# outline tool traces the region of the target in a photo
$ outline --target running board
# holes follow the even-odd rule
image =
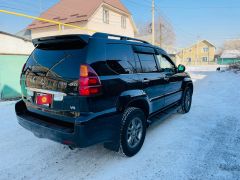
[[[153,124],[155,122],[159,121],[163,121],[167,119],[174,114],[178,113],[181,107],[178,105],[174,105],[176,106],[173,106],[156,114],[149,118],[147,121],[149,125]]]

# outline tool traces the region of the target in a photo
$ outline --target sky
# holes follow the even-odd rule
[[[155,0],[156,8],[156,16],[161,15],[172,25],[176,34],[176,48],[182,48],[194,44],[196,41],[204,39],[208,40],[219,48],[226,40],[233,39],[240,39],[240,0],[161,0]],[[0,9],[10,10],[36,16],[53,5],[59,1],[57,0],[37,0],[33,1],[29,0],[0,0]],[[151,0],[122,0],[122,1],[132,14],[136,24],[147,22],[151,22]],[[23,29],[33,20],[0,13],[0,31],[15,33]]]

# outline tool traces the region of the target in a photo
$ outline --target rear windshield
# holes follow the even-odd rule
[[[47,76],[53,76],[61,78],[64,78],[75,79],[79,77],[79,68],[81,63],[84,63],[86,54],[86,46],[81,45],[77,44],[64,44],[61,43],[57,44],[53,44],[41,45],[36,48],[31,55],[28,60],[26,66],[27,69],[33,73],[38,75]]]

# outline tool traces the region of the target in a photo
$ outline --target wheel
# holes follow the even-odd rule
[[[184,113],[188,113],[190,111],[192,102],[192,89],[190,87],[186,87],[186,89],[184,90],[181,102],[181,107],[180,112],[184,114]]]
[[[146,133],[146,118],[143,111],[141,109],[133,107],[128,107],[124,112],[122,118],[120,134],[120,147],[119,152],[124,155],[128,157],[131,157],[138,153],[142,146],[144,142]]]

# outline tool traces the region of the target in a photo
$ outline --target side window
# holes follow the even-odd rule
[[[131,74],[136,72],[136,64],[134,59],[134,55],[131,46],[122,44],[108,44],[107,47],[107,59],[106,63],[108,67],[109,68],[114,72],[117,74]]]
[[[154,56],[154,54],[144,54],[138,53],[138,56],[140,60],[142,67],[142,71],[145,73],[158,72],[158,70],[156,62]]]
[[[157,55],[157,60],[158,58],[159,65],[161,69],[161,71],[165,72],[169,72],[173,73],[175,72],[175,68],[174,65],[169,61],[171,60],[166,59],[168,58],[162,55]]]
[[[134,53],[135,62],[136,66],[136,70],[135,73],[142,73],[142,69],[141,65],[138,54],[136,53]]]

